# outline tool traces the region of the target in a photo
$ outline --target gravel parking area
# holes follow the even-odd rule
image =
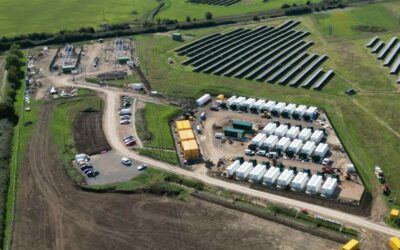
[[[100,172],[100,175],[94,178],[87,178],[88,185],[101,185],[119,182],[127,181],[140,174],[142,172],[137,170],[137,166],[141,165],[141,163],[137,162],[132,159],[132,166],[126,166],[121,163],[121,158],[125,156],[120,155],[113,150],[106,153],[91,156],[91,163],[96,170]]]

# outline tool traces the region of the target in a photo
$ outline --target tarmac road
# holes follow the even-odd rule
[[[325,217],[357,227],[386,234],[392,236],[396,236],[400,237],[400,231],[387,226],[383,223],[376,223],[371,221],[367,218],[354,215],[328,208],[268,193],[256,190],[210,177],[201,173],[189,171],[166,163],[142,156],[135,152],[128,149],[119,138],[117,126],[118,122],[115,112],[118,111],[119,105],[116,101],[119,95],[124,94],[132,96],[146,101],[159,102],[155,99],[150,97],[133,93],[123,92],[117,89],[100,87],[90,84],[81,83],[71,84],[68,82],[67,78],[63,78],[60,84],[69,86],[74,85],[77,87],[86,88],[105,94],[105,107],[103,121],[103,127],[105,135],[112,148],[122,154],[152,166],[188,177],[197,179],[207,184],[219,187],[240,193],[288,206],[300,208],[305,208],[315,213]]]

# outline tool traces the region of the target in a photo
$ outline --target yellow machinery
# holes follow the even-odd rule
[[[358,250],[359,248],[359,241],[355,240],[356,239],[351,239],[350,241],[345,244],[342,248],[342,250]]]
[[[395,219],[393,218],[399,217],[400,213],[400,211],[396,209],[392,209],[390,213],[390,219]]]
[[[390,243],[389,243],[392,250],[399,250],[400,248],[400,239],[397,237],[393,237],[391,238],[390,239]]]

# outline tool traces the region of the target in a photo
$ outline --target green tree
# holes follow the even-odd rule
[[[18,68],[22,66],[22,62],[21,62],[19,57],[14,54],[9,54],[6,58],[6,63],[5,67],[7,70],[12,66],[16,66],[14,67]]]
[[[213,14],[210,12],[206,12],[205,14],[205,18],[208,19],[208,20],[213,18]]]

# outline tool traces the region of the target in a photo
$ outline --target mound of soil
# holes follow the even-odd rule
[[[102,112],[81,112],[77,117],[74,123],[73,130],[73,135],[75,143],[75,147],[77,148],[78,152],[83,153],[90,155],[101,153],[103,151],[108,151],[112,149],[105,137],[102,127]]]

